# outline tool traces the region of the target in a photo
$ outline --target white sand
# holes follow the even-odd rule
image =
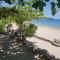
[[[60,29],[59,29],[48,27],[39,26],[36,32],[36,35],[41,37],[45,37],[44,38],[52,40],[56,39],[60,40]]]
[[[38,28],[35,35],[37,35],[39,38],[39,36],[50,40],[53,41],[55,39],[56,39],[60,40],[60,29],[57,29],[48,27],[38,26]],[[56,58],[60,58],[60,47],[55,47],[57,46],[52,45],[48,42],[44,41],[40,39],[38,39],[35,37],[30,37],[32,38],[28,38],[26,39],[32,42],[40,48],[45,49],[51,54],[55,55]]]

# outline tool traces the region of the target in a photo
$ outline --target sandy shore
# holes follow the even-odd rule
[[[40,48],[45,49],[52,55],[52,54],[55,55],[56,58],[60,58],[60,47],[57,47],[48,42],[42,40],[35,37],[31,37],[30,39],[29,37],[26,39],[32,42]],[[42,37],[48,39],[52,41],[55,39],[60,40],[60,29],[51,28],[51,27],[38,26],[35,36],[36,34],[38,37]]]

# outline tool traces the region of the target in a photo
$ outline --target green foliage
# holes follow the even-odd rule
[[[51,0],[46,0],[44,1],[49,2]]]
[[[39,1],[34,2],[32,6],[36,9],[38,9],[42,12],[43,11],[43,7],[46,6],[46,3],[42,1],[39,0]]]
[[[60,7],[60,0],[56,0],[58,1],[57,5],[59,9]]]
[[[14,3],[16,0],[3,0],[4,1],[10,4]],[[2,0],[0,0],[1,2]]]
[[[24,6],[25,4],[24,5],[24,0],[18,0],[18,4],[20,4]]]
[[[10,17],[6,18],[1,18],[0,21],[0,32],[4,32],[4,29],[3,29],[6,24],[10,23],[15,21],[15,17],[8,16]]]
[[[55,15],[57,11],[56,10],[55,3],[53,2],[51,2],[51,5],[52,15]]]
[[[15,16],[17,12],[16,9],[12,8],[5,7],[7,8],[3,7],[1,8],[0,9],[0,19],[3,18],[7,18],[9,16]]]
[[[46,2],[48,2],[53,0],[36,0],[35,1],[33,0],[33,5],[32,3],[33,8],[38,9],[42,12],[43,12],[43,7],[47,6],[46,5],[45,1]],[[52,15],[55,15],[57,11],[57,8],[60,8],[60,0],[54,0],[52,1],[54,2],[51,2],[51,7]],[[57,2],[58,2],[58,3],[57,4]],[[56,6],[57,6],[57,7],[56,8]]]
[[[32,9],[32,6],[24,6],[24,7],[20,5],[18,8],[18,15],[17,15],[15,20],[16,22],[19,26],[20,27],[20,31],[25,34],[26,36],[31,36],[34,35],[36,28],[34,25],[30,25],[29,23],[27,27],[27,23],[26,24],[24,24],[27,21],[30,22],[30,20],[35,19],[35,18],[39,18],[40,17],[40,14],[37,13],[36,12],[39,12],[38,10],[31,10]],[[29,27],[28,27],[29,26]]]
[[[29,25],[24,27],[23,31],[25,35],[30,37],[34,35],[36,31],[37,27],[32,24]]]
[[[0,9],[0,14],[1,12],[0,19],[0,32],[3,32],[3,29],[4,25],[5,25],[12,22],[16,22],[20,28],[20,30],[23,34],[24,32],[26,36],[30,36],[34,34],[36,29],[35,30],[35,26],[31,25],[29,25],[28,23],[29,27],[26,26],[27,24],[25,24],[26,28],[27,27],[26,29],[24,26],[24,22],[27,21],[29,21],[36,18],[40,18],[41,15],[38,13],[41,11],[37,10],[33,10],[32,7],[33,6],[23,6],[20,4],[17,9],[17,10],[14,8],[6,8],[4,7]],[[2,20],[2,18],[3,18],[3,19]]]
[[[32,7],[35,7],[33,8],[38,9],[39,3],[39,1],[35,1],[37,2],[33,3]]]
[[[34,10],[33,12],[32,7],[33,6],[24,6],[24,7],[20,5],[18,8],[18,15],[15,17],[17,17],[16,22],[19,24],[23,24],[24,20],[25,21],[31,20],[35,18],[39,18],[40,15],[35,13],[37,12]],[[38,17],[38,15],[39,15],[39,16]]]
[[[28,1],[30,2],[25,2],[25,4],[30,5],[34,2],[32,2]]]
[[[23,4],[21,5],[25,6],[25,4],[30,5],[32,5],[33,8],[38,9],[42,12],[43,12],[43,7],[47,6],[46,5],[45,1],[46,2],[52,1],[51,2],[53,1],[51,0],[30,0],[27,2],[26,0],[26,2],[23,0],[18,0],[18,4]],[[60,0],[53,0],[54,4],[56,1],[59,2],[54,5],[58,7],[56,8],[53,6],[51,7],[52,15],[55,15],[57,11],[57,8],[60,8]],[[10,4],[15,2],[17,0],[3,0],[4,1]],[[1,0],[0,1],[3,1]],[[52,4],[51,3],[51,5],[52,5]]]
[[[35,26],[32,25],[30,25],[28,23],[29,27],[26,26],[26,23],[25,26],[28,27],[26,28],[24,27],[24,23],[25,21],[29,21],[33,19],[38,18],[40,17],[40,14],[38,14],[40,11],[39,10],[32,10],[32,6],[23,6],[19,5],[17,10],[14,10],[13,8],[2,8],[0,12],[1,12],[1,16],[0,16],[1,18],[0,18],[0,32],[3,32],[3,28],[7,23],[16,22],[20,28],[20,31],[22,31],[22,33],[25,33],[26,36],[30,36],[34,34],[36,29],[35,29]],[[5,12],[2,14],[2,12]],[[38,13],[37,12],[38,12]],[[3,19],[2,19],[3,18]]]
[[[2,18],[0,21],[0,32],[3,32],[3,28],[6,23],[6,20],[5,22]]]

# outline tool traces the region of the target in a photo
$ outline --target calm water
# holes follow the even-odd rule
[[[41,19],[39,20],[33,20],[32,23],[36,25],[39,25],[42,26],[40,25],[47,26],[53,27],[60,28],[60,20],[57,19],[53,20],[49,19],[43,20],[45,19]]]

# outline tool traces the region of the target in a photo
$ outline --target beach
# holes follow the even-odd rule
[[[34,43],[35,45],[42,49],[46,49],[49,53],[50,55],[54,55],[56,58],[60,58],[60,47],[55,46],[48,42],[41,39],[39,39],[34,36],[32,37],[27,37],[27,40]],[[38,26],[35,34],[36,36],[44,38],[51,41],[54,41],[55,39],[60,40],[60,29],[50,27],[44,26]]]

